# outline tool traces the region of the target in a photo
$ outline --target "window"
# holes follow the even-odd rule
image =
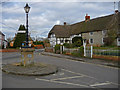
[[[89,35],[93,35],[93,32],[90,32]]]
[[[104,35],[108,32],[105,30],[103,30],[102,33]]]
[[[89,39],[89,43],[92,44],[93,44],[93,39]]]
[[[102,38],[102,42],[104,45],[105,41],[105,38]]]
[[[61,43],[63,43],[63,40],[60,40]]]
[[[83,39],[83,41],[85,44],[87,40],[85,39]]]

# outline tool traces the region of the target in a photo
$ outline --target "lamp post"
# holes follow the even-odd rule
[[[29,44],[28,40],[29,42],[28,33],[28,15],[30,8],[27,3],[26,6],[24,8],[26,15],[26,30],[27,28],[26,33],[26,47],[30,47],[27,45]]]

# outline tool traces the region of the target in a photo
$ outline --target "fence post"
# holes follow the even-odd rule
[[[93,46],[91,44],[91,57],[92,59],[93,51]]]
[[[86,45],[84,45],[84,56],[86,56]]]
[[[62,49],[60,45],[60,54],[62,54]]]
[[[63,52],[64,50],[64,45],[63,47]]]

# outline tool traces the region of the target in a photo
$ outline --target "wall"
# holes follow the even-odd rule
[[[50,44],[53,48],[56,44],[56,39],[55,34],[51,34],[49,39],[50,43]]]
[[[90,45],[96,45],[94,46],[99,45],[97,46],[105,44],[102,42],[102,40],[103,36],[104,38],[104,33],[103,35],[102,31],[97,31],[92,33],[94,34],[92,35],[90,35],[88,31],[88,33],[82,33],[82,38],[85,39],[90,40],[88,39],[93,39],[93,44]],[[89,44],[90,44],[90,43],[89,42]]]
[[[5,36],[4,35],[0,34],[0,48],[2,48],[3,42],[4,44]]]

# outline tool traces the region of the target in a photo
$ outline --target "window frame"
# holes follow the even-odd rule
[[[93,36],[93,32],[89,32],[89,35],[92,36]]]
[[[91,38],[90,40],[89,38],[89,43],[91,44],[95,43],[94,42],[94,39]],[[92,43],[91,42],[92,39]]]

